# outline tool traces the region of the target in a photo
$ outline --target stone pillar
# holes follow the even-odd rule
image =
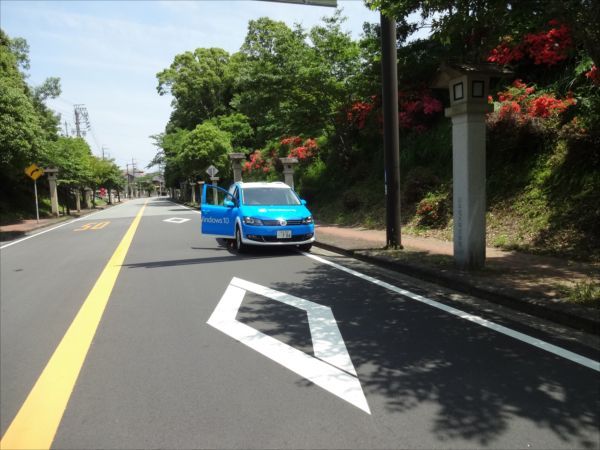
[[[86,209],[90,209],[92,206],[91,200],[91,196],[93,191],[89,188],[85,188],[84,193],[84,206]]]
[[[217,205],[218,203],[218,193],[217,189],[213,189],[213,197],[214,205]],[[221,179],[218,177],[210,177],[212,184],[215,187],[217,187],[219,179]]]
[[[80,193],[80,189],[76,188],[75,191],[76,209],[79,214],[81,211],[81,204]]]
[[[234,179],[234,182],[242,181],[242,162],[246,157],[244,153],[229,153],[229,157],[231,161]]]
[[[190,182],[191,192],[191,201],[192,203],[196,203],[196,183],[194,182]]]
[[[51,201],[51,207],[52,215],[59,217],[59,209],[57,189],[57,181],[58,169],[54,168],[46,168],[45,172],[48,176],[49,186]]]
[[[465,269],[481,268],[485,265],[486,249],[486,132],[485,115],[490,111],[491,105],[485,104],[460,104],[447,109],[445,115],[452,118],[453,174],[454,259],[458,267]]]
[[[294,190],[294,173],[295,167],[298,162],[297,158],[286,157],[279,160],[283,163],[284,182],[288,185]]]

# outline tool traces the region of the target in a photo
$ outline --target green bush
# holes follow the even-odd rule
[[[447,225],[449,217],[449,196],[447,192],[435,192],[431,193],[428,193],[418,204],[416,212],[417,220],[420,226],[435,228],[441,228]]]

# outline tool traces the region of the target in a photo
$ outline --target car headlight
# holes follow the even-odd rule
[[[302,218],[302,223],[305,224],[309,224],[313,223],[313,219],[312,216],[309,216],[307,217],[303,219]]]
[[[248,225],[257,226],[262,226],[263,224],[262,220],[256,218],[250,217],[244,217],[243,220],[244,223]]]

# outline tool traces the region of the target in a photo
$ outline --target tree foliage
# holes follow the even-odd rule
[[[59,96],[61,92],[60,79],[55,77],[48,78],[41,86],[29,86],[26,81],[27,76],[25,72],[29,67],[29,47],[23,38],[9,38],[4,31],[0,30],[0,176],[3,181],[3,188],[0,194],[0,210],[20,209],[23,197],[28,195],[31,180],[25,176],[24,169],[34,162],[42,167],[55,167],[59,169],[58,179],[59,199],[68,204],[68,197],[73,189],[81,189],[88,186],[95,187],[119,188],[123,183],[121,172],[117,165],[112,160],[102,160],[92,155],[89,145],[81,138],[58,137],[59,116],[46,106],[45,100]]]
[[[229,66],[230,55],[225,51],[217,48],[200,48],[177,55],[170,67],[157,74],[158,82],[157,92],[161,95],[169,93],[173,96],[173,111],[170,122],[171,127],[193,130],[200,122],[229,112],[229,103],[231,99],[233,78]]]

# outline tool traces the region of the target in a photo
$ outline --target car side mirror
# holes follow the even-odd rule
[[[307,205],[307,201],[303,199],[301,199],[301,203],[304,207],[305,206]]]
[[[223,205],[229,208],[233,208],[235,206],[234,202],[233,202],[229,200],[224,200],[224,201]]]

